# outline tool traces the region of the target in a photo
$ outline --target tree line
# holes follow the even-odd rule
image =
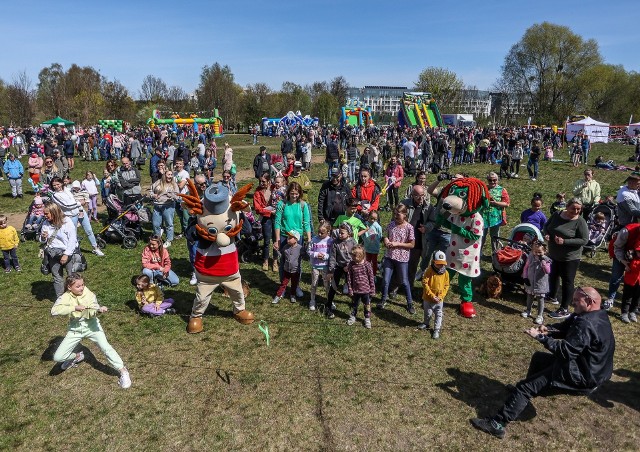
[[[189,94],[181,86],[168,86],[159,76],[147,75],[135,96],[116,79],[110,80],[90,66],[82,67],[74,64],[66,70],[58,63],[42,69],[35,82],[24,71],[14,75],[10,82],[0,81],[0,124],[29,125],[58,115],[81,124],[94,124],[99,119],[123,119],[135,124],[144,124],[154,109],[179,112],[219,110],[228,128],[240,123],[247,125],[259,123],[263,117],[279,117],[292,110],[318,117],[322,123],[337,124],[340,106],[345,105],[349,84],[340,74],[329,81],[318,81],[304,86],[285,80],[278,91],[261,82],[242,87],[236,81],[230,67],[216,63],[202,67],[198,88]],[[582,38],[567,27],[544,22],[532,25],[506,54],[499,77],[490,89],[496,96],[492,112],[493,118],[502,123],[521,123],[531,117],[534,124],[559,124],[572,114],[585,114],[615,124],[625,124],[631,115],[640,119],[640,74],[625,70],[623,66],[605,63],[595,40]],[[420,73],[413,89],[432,93],[443,113],[461,113],[459,105],[476,87],[466,85],[456,73],[445,68],[431,66]]]

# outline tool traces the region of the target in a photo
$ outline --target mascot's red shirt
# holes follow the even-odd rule
[[[239,266],[237,250],[234,239],[232,243],[225,247],[220,247],[210,242],[210,246],[204,249],[198,246],[196,253],[194,265],[197,272],[204,275],[219,277],[229,276],[239,272]]]

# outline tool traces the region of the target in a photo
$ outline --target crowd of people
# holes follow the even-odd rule
[[[446,250],[451,235],[441,224],[436,199],[447,181],[466,177],[460,172],[447,173],[450,165],[487,164],[486,183],[492,200],[482,214],[484,225],[482,250],[488,251],[487,238],[499,236],[512,204],[507,190],[500,184],[501,176],[518,178],[520,165],[525,156],[531,180],[538,179],[538,160],[558,149],[559,138],[551,131],[511,129],[500,132],[480,129],[415,130],[398,128],[348,128],[341,130],[301,127],[284,136],[278,153],[261,146],[252,163],[257,186],[253,195],[253,220],[244,222],[263,231],[260,255],[263,270],[278,274],[272,302],[275,306],[285,299],[323,313],[329,320],[336,317],[338,295],[351,298],[347,324],[353,326],[363,305],[362,325],[372,329],[372,306],[382,312],[401,287],[408,315],[415,316],[417,299],[425,312],[418,330],[430,330],[433,340],[441,337],[444,320],[443,304],[450,287]],[[71,349],[84,336],[96,341],[119,374],[121,387],[132,384],[126,368],[102,333],[95,313],[105,311],[75,272],[64,279],[65,268],[78,249],[77,226],[82,227],[96,254],[101,256],[90,222],[97,219],[97,199],[116,195],[126,206],[146,195],[153,205],[152,234],[141,255],[141,270],[132,280],[138,308],[142,314],[157,316],[173,313],[173,300],[164,297],[164,288],[179,285],[179,277],[171,266],[170,250],[177,239],[184,237],[192,267],[198,239],[189,232],[195,220],[183,206],[179,195],[188,193],[187,180],[192,179],[200,197],[212,183],[222,183],[233,195],[238,189],[232,147],[225,143],[217,179],[217,144],[208,131],[158,129],[123,133],[93,128],[74,133],[50,129],[21,130],[22,139],[9,145],[18,148],[3,165],[10,182],[23,177],[19,156],[29,154],[28,171],[35,194],[26,224],[39,235],[48,272],[52,275],[57,300],[52,314],[71,314],[70,337],[55,355],[65,368],[77,365],[84,357]],[[556,319],[573,319],[568,310],[570,302],[596,300],[596,295],[573,288],[585,244],[604,231],[602,225],[589,225],[584,217],[602,200],[599,185],[589,168],[581,181],[577,181],[568,200],[559,192],[546,217],[541,193],[533,193],[530,207],[517,216],[539,229],[545,241],[533,242],[523,274],[527,296],[523,317],[534,317],[536,335],[550,336],[545,323],[545,303],[560,305],[548,315]],[[616,197],[620,229],[612,240],[613,265],[608,297],[602,303],[603,311],[612,307],[620,283],[624,282],[620,318],[624,323],[636,322],[640,288],[640,200],[638,193],[640,173],[632,172]],[[17,232],[0,215],[0,240],[6,272],[19,271]],[[311,199],[311,154],[314,148],[323,148],[328,178],[322,184],[317,199]],[[90,172],[73,181],[75,158],[104,160],[102,179]],[[497,418],[475,425],[494,434],[515,415],[504,412]],[[311,267],[311,291],[307,298],[300,286],[304,259]],[[152,186],[142,188],[141,170],[148,163]],[[392,211],[389,224],[380,224],[380,210]],[[24,196],[19,183],[11,182],[13,196]],[[412,180],[405,192],[400,193],[406,176]],[[192,268],[190,284],[198,283]],[[546,346],[552,343],[549,339],[537,338]],[[591,312],[601,302],[589,304]],[[440,173],[429,182],[428,174]],[[490,166],[500,163],[498,173]],[[177,216],[180,230],[173,227]],[[574,316],[588,311],[576,309]]]

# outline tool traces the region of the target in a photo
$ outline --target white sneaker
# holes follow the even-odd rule
[[[190,279],[189,284],[193,286],[196,285],[197,285],[198,281],[195,272],[193,272]]]
[[[315,300],[310,300],[309,305],[309,310],[311,311],[315,311],[316,309],[316,304]]]
[[[297,302],[296,298],[292,296],[291,298],[290,296],[290,302],[293,304],[297,303]]]
[[[534,178],[531,178],[531,181],[535,181],[538,179]]]
[[[163,246],[165,249],[170,247],[171,245],[171,241],[166,241],[163,245]]]
[[[528,318],[530,315],[531,314],[527,311],[523,311],[521,314],[522,317],[524,318]]]
[[[356,323],[356,317],[352,315],[353,316],[350,316],[346,323],[350,326]]]
[[[99,248],[95,248],[93,251],[93,255],[94,254],[98,256],[104,256],[104,254]]]
[[[119,386],[123,389],[127,389],[132,386],[130,385],[132,384],[130,376],[128,370],[124,367],[121,371],[120,376],[118,382]]]
[[[542,315],[538,315],[535,320],[534,323],[538,325],[542,325],[544,321],[544,319]]]
[[[278,304],[281,298],[282,297],[276,296],[275,296],[271,302],[273,304]]]
[[[608,311],[609,310],[613,307],[614,303],[615,300],[612,298],[607,298],[609,299],[605,300],[602,307],[606,310]]]
[[[371,319],[369,318],[365,318],[364,323],[364,327],[367,329],[371,329]]]

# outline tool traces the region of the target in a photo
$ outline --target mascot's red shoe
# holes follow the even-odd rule
[[[476,317],[476,312],[472,302],[467,302],[463,301],[460,305],[460,313],[463,317],[468,318],[472,318]]]
[[[202,318],[200,317],[192,317],[189,321],[187,328],[187,332],[192,334],[199,333],[203,331],[203,325]]]
[[[237,312],[234,316],[235,320],[242,324],[246,325],[251,324],[253,323],[255,319],[254,314],[246,310],[245,310]]]

